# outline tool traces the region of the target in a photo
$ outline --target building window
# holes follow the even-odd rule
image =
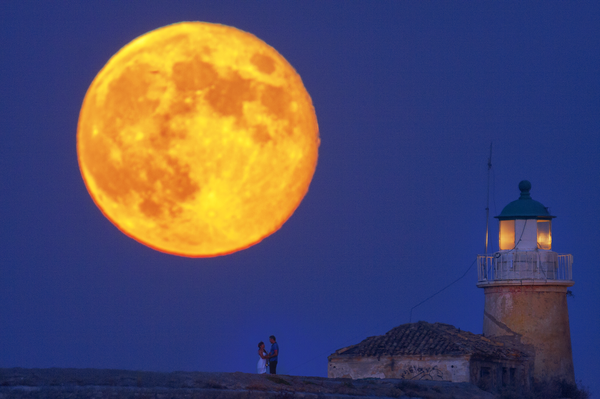
[[[481,367],[480,372],[480,378],[487,377],[491,376],[490,375],[490,367]]]
[[[499,242],[500,250],[510,250],[514,248],[515,244],[515,220],[500,220],[499,238]]]
[[[515,386],[516,384],[516,368],[510,368],[510,384],[511,386]]]
[[[481,367],[480,370],[480,378],[478,383],[478,387],[486,391],[491,389],[492,387],[492,383],[491,368],[489,367]]]
[[[551,220],[537,220],[537,241],[539,249],[550,250],[552,241],[551,232]]]

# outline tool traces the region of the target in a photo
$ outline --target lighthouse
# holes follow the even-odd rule
[[[534,356],[533,377],[536,381],[563,380],[575,383],[567,302],[567,288],[574,284],[572,277],[572,254],[558,254],[552,251],[552,221],[555,217],[539,202],[532,199],[530,194],[531,182],[524,180],[519,183],[520,197],[506,206],[497,217],[499,221],[499,251],[491,255],[478,255],[478,287],[483,288],[485,297],[483,331],[485,337],[511,337],[530,347]]]

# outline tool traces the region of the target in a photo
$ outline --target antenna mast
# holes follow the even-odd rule
[[[492,141],[490,144],[490,152],[487,167],[488,165],[487,187],[487,193],[486,216],[486,226],[485,249],[485,254],[487,257],[488,251],[488,246],[489,224],[489,208],[490,186],[490,173],[492,166],[491,160],[492,156]]]

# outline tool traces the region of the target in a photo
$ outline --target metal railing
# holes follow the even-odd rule
[[[535,280],[572,281],[572,268],[573,258],[571,254],[559,254],[549,251],[516,251],[512,252],[498,252],[492,255],[478,255],[477,259],[478,269],[478,283],[493,282],[499,280]]]

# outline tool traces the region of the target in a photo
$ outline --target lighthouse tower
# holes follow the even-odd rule
[[[551,250],[552,240],[551,222],[553,218],[542,204],[532,199],[530,195],[531,182],[522,180],[519,184],[520,197],[506,206],[499,216],[499,251],[490,256],[478,255],[478,287],[483,288],[485,296],[483,334],[487,337],[513,337],[534,350],[534,379],[539,382],[556,379],[575,383],[567,303],[567,288],[573,285],[572,274],[572,255],[557,254]]]

